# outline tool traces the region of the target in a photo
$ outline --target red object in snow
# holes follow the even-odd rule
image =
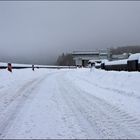
[[[8,71],[12,72],[12,67],[11,63],[8,63],[8,68],[7,66],[8,70]]]

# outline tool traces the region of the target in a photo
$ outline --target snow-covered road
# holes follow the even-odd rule
[[[0,93],[0,138],[140,138],[140,96],[139,92],[140,88],[138,84],[140,81],[140,76],[138,72],[133,73],[123,72],[105,72],[100,70],[78,69],[73,70],[38,70],[34,72],[30,70],[16,70],[12,74],[4,72],[0,74],[1,78]]]

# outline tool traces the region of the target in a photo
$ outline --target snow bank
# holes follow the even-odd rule
[[[101,66],[101,63],[95,63],[95,66]]]
[[[0,66],[7,66],[7,63],[4,63],[0,62]]]
[[[80,70],[79,68],[79,74],[77,73],[69,76],[73,78],[73,81],[75,81],[74,78],[75,77],[84,78],[89,81],[93,84],[95,84],[95,83],[103,87],[107,87],[111,89],[122,90],[126,92],[128,92],[135,95],[140,97],[140,92],[139,94],[140,88],[139,84],[140,82],[140,73],[138,72],[133,72],[119,71],[121,72],[115,71],[107,71],[96,69],[93,68],[91,73],[90,70],[84,69]]]
[[[127,72],[123,71],[119,72],[115,71],[106,71],[93,68],[92,71],[85,69],[79,69],[79,73],[73,73],[67,75],[68,79],[69,79],[74,82],[74,84],[80,88],[81,89],[88,93],[103,99],[112,104],[116,105],[116,104],[125,110],[126,110],[132,114],[134,115],[135,114],[139,119],[140,111],[138,111],[139,106],[140,92],[140,85],[139,87],[140,79],[140,73],[138,72]]]

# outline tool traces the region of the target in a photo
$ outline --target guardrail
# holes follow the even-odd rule
[[[52,69],[74,69],[78,67],[75,66],[35,66],[33,67],[38,69],[41,68],[46,68],[49,69],[47,68]],[[21,69],[32,68],[32,66],[12,66],[12,69]],[[0,66],[0,69],[7,69],[7,66]]]

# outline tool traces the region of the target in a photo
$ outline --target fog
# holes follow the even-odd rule
[[[35,1],[29,1],[31,2],[23,1],[19,2],[15,1],[9,2],[11,1],[2,2],[1,0],[0,5],[0,61],[3,62],[29,63],[40,64],[52,64],[56,61],[57,57],[63,53],[70,53],[74,51],[83,51],[94,50],[102,48],[107,48],[120,46],[133,45],[140,45],[140,1],[120,1],[116,2],[106,1],[87,1],[78,1],[80,2],[68,1],[63,2],[61,1],[41,1],[43,2]]]

